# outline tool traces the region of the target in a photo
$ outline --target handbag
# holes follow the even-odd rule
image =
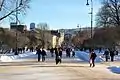
[[[92,59],[90,59],[90,64],[92,64]]]

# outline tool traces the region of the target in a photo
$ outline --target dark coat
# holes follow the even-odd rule
[[[46,51],[45,50],[41,50],[43,51],[41,52],[42,56],[46,56]]]
[[[112,57],[116,54],[113,53],[115,52],[111,50],[110,52],[110,56]]]
[[[38,54],[39,57],[41,54],[41,50],[39,49],[37,49],[37,53],[35,54]]]
[[[97,56],[95,52],[91,52],[90,59],[95,59]]]
[[[51,53],[54,53],[54,49],[52,47],[50,50]]]
[[[108,56],[109,55],[109,51],[106,50],[104,53],[105,56]]]

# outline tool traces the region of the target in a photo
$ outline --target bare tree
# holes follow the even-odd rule
[[[110,24],[110,10],[109,10],[107,5],[103,5],[105,6],[102,6],[96,16],[96,26],[98,27],[102,27],[100,26],[104,27],[108,27]]]
[[[13,17],[14,17],[16,12],[18,12],[19,14],[23,13],[21,14],[25,14],[27,9],[28,7],[29,9],[29,4],[31,0],[0,0],[0,21],[8,17],[14,19]]]
[[[45,44],[49,41],[47,40],[48,38],[46,35],[49,29],[49,27],[47,23],[39,23],[37,26],[38,30],[40,34],[41,40],[40,38],[42,45],[42,47],[45,47]]]
[[[49,25],[46,23],[39,23],[37,26],[38,29],[43,30],[49,30]]]
[[[99,11],[97,17],[97,25],[98,23],[102,25],[110,24],[110,26],[120,26],[120,0],[104,0],[102,4],[103,5]]]
[[[10,34],[9,31],[7,31],[2,28],[0,28],[0,49],[2,54],[4,54],[8,52],[9,50],[10,52],[10,48],[13,48],[14,44],[15,40],[14,42],[15,37]],[[9,40],[8,41],[8,39],[9,39]]]

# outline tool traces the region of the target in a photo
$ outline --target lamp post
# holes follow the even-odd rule
[[[20,1],[19,5],[18,2],[19,0],[16,0],[16,48],[15,55],[18,55],[18,46],[17,41],[18,41],[17,37],[18,33],[17,35],[18,23],[18,11],[17,11],[19,6],[23,5],[22,4],[22,0],[20,0]]]
[[[78,24],[77,27],[79,30],[80,33],[81,31],[81,25]]]
[[[91,0],[91,13],[90,11],[91,17],[91,39],[93,35],[93,29],[92,31],[93,25],[93,0]],[[89,2],[89,0],[87,0],[87,5],[86,3],[87,6],[90,5]]]
[[[78,31],[77,35],[78,33],[78,38],[77,39],[80,46],[81,46],[81,41],[80,37],[81,33],[81,25],[77,24]]]
[[[79,28],[79,24],[77,24],[77,28]]]
[[[78,31],[78,35],[80,31],[81,33],[81,25],[77,24]]]

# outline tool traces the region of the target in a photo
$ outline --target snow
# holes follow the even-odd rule
[[[76,54],[77,56],[85,61],[89,61],[89,51],[87,50],[85,51],[76,51]],[[103,49],[100,53],[98,50],[95,50],[95,52],[97,55],[96,62],[101,62],[105,61],[105,56],[102,54],[104,54],[104,50]],[[120,53],[117,55],[115,55],[114,60],[116,61],[120,61]]]
[[[11,54],[7,54],[1,55],[0,60],[2,62],[9,62],[20,61],[24,61],[26,59],[36,59],[37,57],[36,52],[25,52],[25,53],[17,55]],[[86,51],[75,51],[76,55],[75,58],[71,58],[67,60],[71,60],[72,63],[72,60],[78,61],[78,63],[81,61],[85,62],[89,62],[89,52],[88,51],[84,52]],[[120,66],[114,65],[110,65],[106,67],[109,71],[116,74],[120,74]],[[99,53],[96,49],[95,53],[97,54],[96,62],[100,63],[101,62],[105,61],[104,57],[103,56],[104,51],[100,52]],[[117,56],[115,56],[115,60],[120,61],[120,54]],[[64,54],[63,60],[65,60],[66,59],[65,54],[66,56],[66,52],[64,50],[63,52],[63,56]],[[51,55],[49,53],[51,52],[47,52],[48,56],[47,54],[47,58],[51,58]]]
[[[114,73],[119,74],[120,74],[120,67],[118,66],[111,66],[113,67],[108,67],[109,70]]]
[[[85,61],[89,62],[89,53],[88,52],[80,51],[76,51],[76,55],[79,56],[77,57]],[[97,57],[95,61],[97,62],[101,62],[104,61],[97,53]]]
[[[34,52],[26,52],[18,55],[8,54],[1,55],[0,60],[2,62],[10,62],[23,58],[27,58],[27,57],[32,55],[36,53]]]
[[[85,51],[76,51],[76,55],[79,56],[77,57],[83,60],[88,62],[89,60],[89,51],[83,52]],[[114,66],[109,64],[109,67],[106,67],[109,71],[116,74],[120,74],[120,66],[116,65],[114,65]],[[105,62],[105,58],[103,56],[104,51],[100,52],[96,50],[95,52],[97,55],[96,62]],[[114,60],[116,61],[120,61],[120,54],[118,55],[116,55]],[[109,61],[109,63],[110,63],[110,62]]]
[[[37,55],[36,54],[35,56],[36,52],[28,52],[30,51],[26,52],[22,54],[17,55],[11,54],[7,54],[1,55],[0,60],[2,62],[7,62],[12,61],[18,59],[23,59],[36,58]],[[88,50],[86,51],[75,51],[76,53],[76,60],[79,61],[84,60],[82,61],[89,62],[89,51]],[[95,50],[95,52],[97,55],[97,57],[95,61],[97,62],[101,62],[105,61],[105,59],[103,55],[104,51],[103,49],[100,53],[98,50]],[[115,56],[115,61],[120,61],[120,54],[117,56]],[[65,56],[65,51],[63,53]],[[48,53],[50,53],[49,51]],[[50,58],[50,55],[49,56]]]
[[[1,55],[0,60],[2,62],[7,62],[19,59],[31,59],[29,58],[35,59],[37,57],[36,52],[28,52],[30,51],[17,55],[15,55],[11,53],[12,54],[7,54]],[[75,51],[76,55],[76,60],[79,61],[84,60],[82,61],[89,62],[89,51],[88,50],[86,51]],[[97,57],[95,61],[97,62],[101,62],[105,61],[105,59],[103,55],[104,51],[103,49],[100,53],[98,50],[95,50],[95,52],[97,55]],[[120,53],[117,57],[117,54],[115,57],[115,61],[120,61]],[[63,51],[64,56],[65,55],[65,51]],[[49,57],[50,59],[50,54]],[[50,53],[49,51],[48,53]]]

